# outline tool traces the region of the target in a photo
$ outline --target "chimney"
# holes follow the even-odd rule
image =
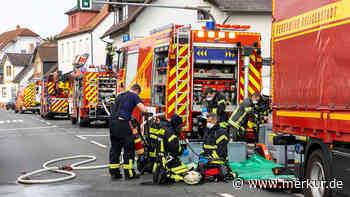
[[[19,30],[20,29],[20,25],[17,25],[16,28],[16,30]]]

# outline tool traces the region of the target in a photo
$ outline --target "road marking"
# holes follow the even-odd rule
[[[75,136],[83,140],[86,140],[87,138],[80,135],[77,135]]]
[[[235,197],[233,195],[226,193],[219,193],[220,196],[225,197]]]
[[[92,135],[88,134],[90,135],[80,135],[78,136],[87,137],[106,137],[110,135]]]
[[[8,124],[12,123],[23,122],[23,120],[17,119],[13,120],[6,120],[0,121],[0,125],[1,124],[7,123]]]
[[[85,141],[86,139],[87,141],[87,137],[106,137],[110,135],[93,135],[89,134],[87,135],[74,135],[77,137]],[[102,144],[93,140],[89,141],[88,142],[98,146],[106,149],[107,147],[107,145]]]
[[[58,126],[53,125],[55,126],[45,127],[36,127],[26,128],[22,128],[8,129],[0,129],[0,131],[9,131],[24,130],[28,130],[43,129],[54,128]]]
[[[90,141],[91,143],[103,148],[107,148],[107,146],[92,140]]]
[[[294,193],[296,194],[292,194],[298,197],[304,197],[304,195],[300,193]]]

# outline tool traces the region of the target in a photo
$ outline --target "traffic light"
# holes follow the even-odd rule
[[[92,8],[92,0],[78,0],[78,9],[81,10],[91,10]]]

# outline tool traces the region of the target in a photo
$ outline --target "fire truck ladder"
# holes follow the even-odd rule
[[[89,118],[96,118],[97,116],[97,100],[94,101],[96,102],[89,102],[88,107],[89,105]],[[92,88],[96,91],[98,91],[97,80],[96,78],[92,78],[90,79],[89,80],[89,84],[90,88]]]
[[[176,74],[176,102],[175,113],[183,117],[184,121],[184,129],[188,129],[190,121],[190,111],[189,107],[190,103],[190,75],[191,71],[190,60],[191,55],[190,42],[191,31],[189,26],[184,27],[176,28],[176,44],[177,42],[176,49],[177,53],[176,60],[176,67],[177,65]],[[181,53],[187,46],[187,53],[185,52]],[[186,76],[183,81],[183,75],[186,71]],[[181,102],[184,100],[186,102]]]

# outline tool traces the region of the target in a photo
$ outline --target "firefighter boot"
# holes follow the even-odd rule
[[[137,172],[133,169],[124,169],[124,175],[126,180],[135,179],[140,178],[140,174],[136,173]]]
[[[119,166],[121,165],[117,164],[110,164],[109,168],[109,172],[111,176],[112,180],[117,180],[122,178],[122,176],[120,172],[120,168]]]

